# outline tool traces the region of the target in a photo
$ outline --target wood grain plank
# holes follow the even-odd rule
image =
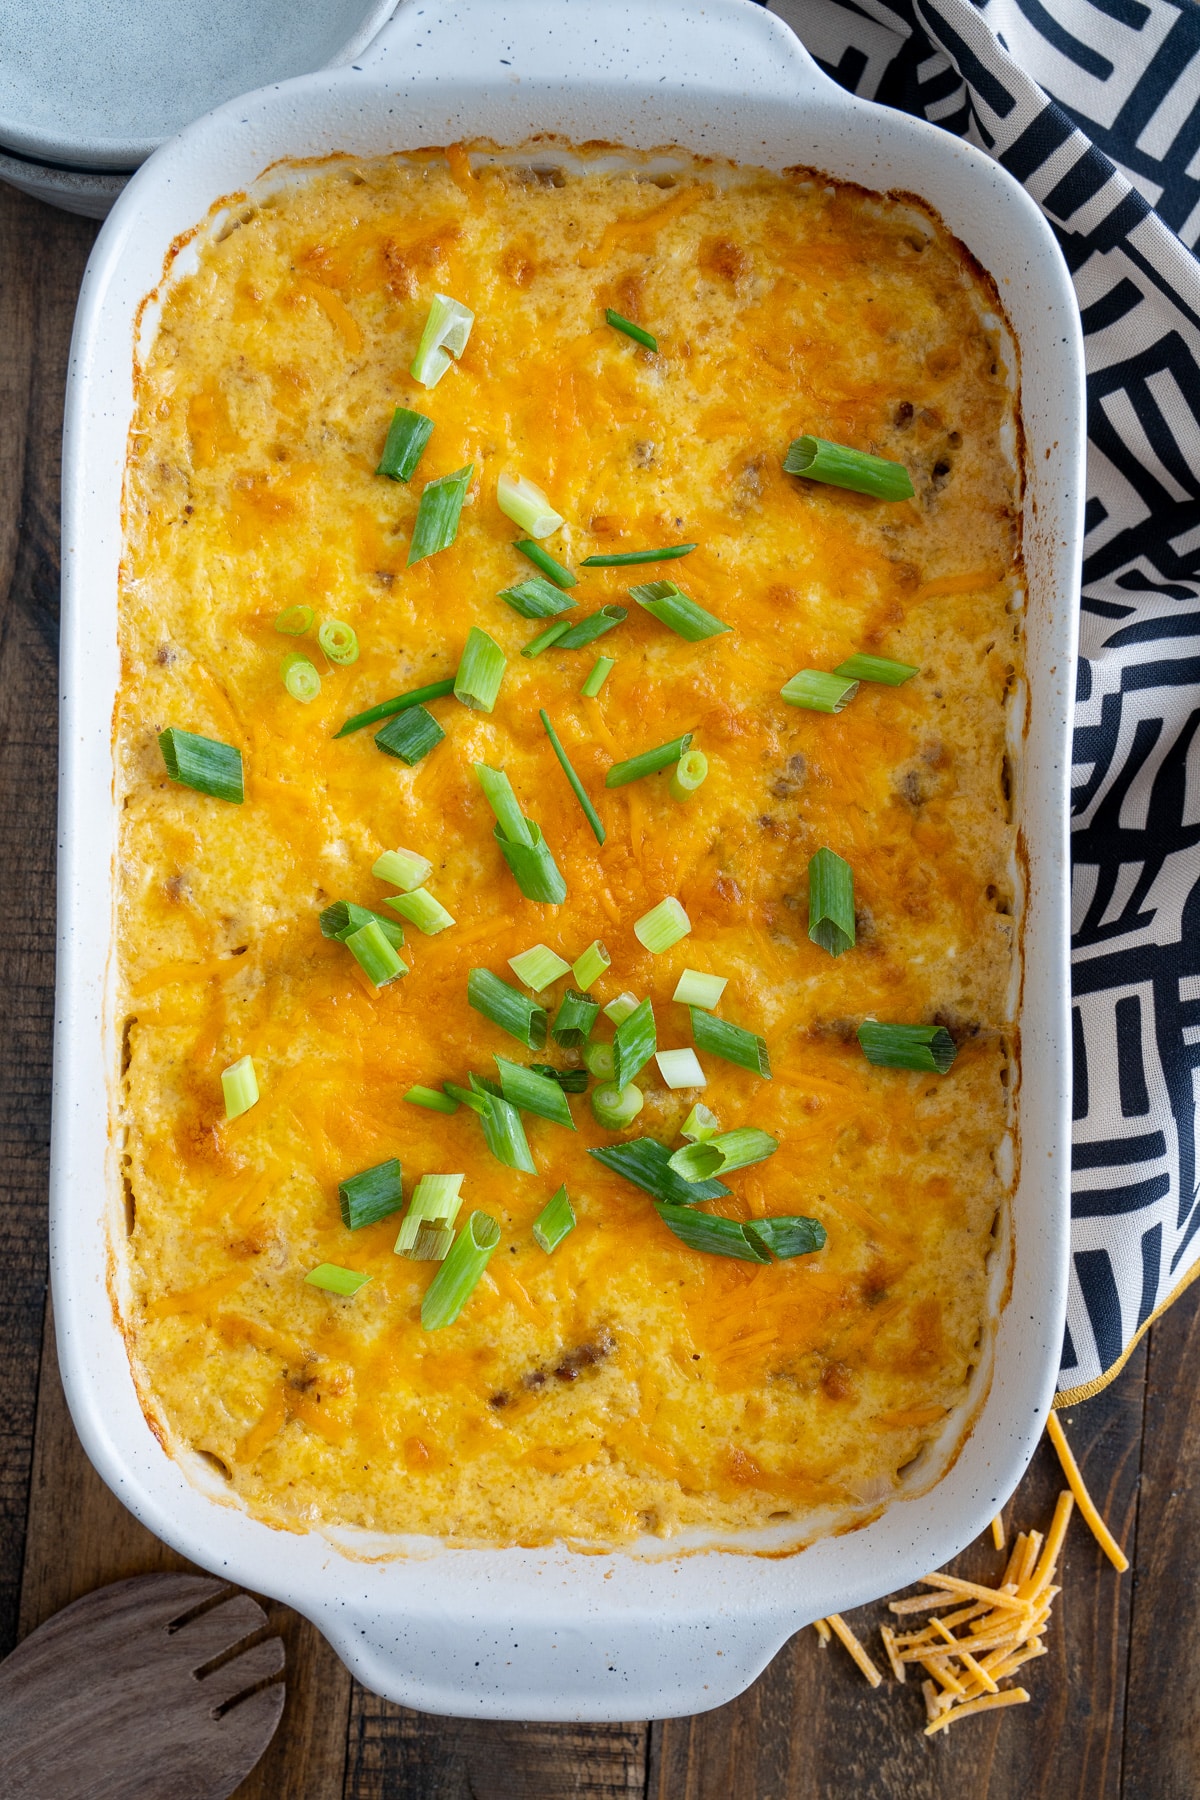
[[[344,1800],[468,1800],[642,1800],[645,1793],[647,1727],[643,1724],[605,1726],[504,1723],[434,1717],[392,1705],[355,1684]]]
[[[1200,1791],[1200,1694],[1194,1673],[1194,1648],[1200,1634],[1200,1395],[1195,1374],[1200,1364],[1200,1289],[1193,1288],[1151,1329],[1141,1491],[1137,1536],[1123,1800],[1193,1800]]]
[[[0,1253],[6,1276],[0,1291],[0,1383],[6,1400],[0,1416],[0,1653],[15,1643],[46,1274],[45,1203],[48,1159],[53,967],[57,674],[59,444],[68,343],[75,297],[96,226],[51,210],[4,187],[0,189],[0,572],[0,913],[5,984],[5,1079],[0,1091]]]
[[[996,1717],[964,1721],[939,1742],[924,1739],[920,1687],[890,1681],[873,1693],[837,1644],[822,1649],[811,1629],[790,1641],[746,1695],[711,1713],[652,1726],[648,1795],[651,1800],[819,1800],[853,1794],[857,1800],[1081,1800],[1118,1800],[1130,1597],[1130,1580],[1118,1578],[1078,1520],[1072,1525],[1062,1566],[1065,1588],[1048,1639],[1050,1654],[1029,1669],[1030,1704]],[[1129,1539],[1136,1502],[1144,1384],[1144,1352],[1138,1351],[1120,1380],[1067,1425],[1094,1493],[1115,1532]],[[1051,1446],[1044,1442],[1009,1511],[1014,1529],[1047,1528],[1062,1482]],[[995,1580],[1000,1561],[988,1537],[969,1548],[952,1567],[969,1578]],[[846,1616],[883,1665],[877,1629],[887,1610],[879,1603]]]
[[[58,1374],[49,1307],[38,1410],[20,1623],[22,1637],[66,1604],[97,1587],[136,1574],[194,1568],[145,1529],[104,1484],[88,1462],[72,1426]],[[287,1659],[287,1698],[283,1720],[262,1762],[237,1790],[237,1800],[342,1800],[352,1679],[313,1625],[289,1609],[262,1597],[271,1624],[283,1637]]]

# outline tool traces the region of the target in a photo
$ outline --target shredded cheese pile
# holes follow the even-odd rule
[[[890,1601],[889,1611],[903,1618],[956,1602],[953,1611],[933,1614],[919,1629],[899,1631],[893,1625],[881,1624],[880,1636],[895,1679],[906,1683],[909,1664],[926,1671],[921,1684],[926,1710],[925,1736],[933,1737],[961,1718],[1028,1702],[1030,1694],[1023,1686],[1001,1687],[1022,1665],[1048,1653],[1043,1639],[1059,1589],[1053,1578],[1075,1504],[1118,1573],[1128,1568],[1128,1560],[1108,1530],[1084,1484],[1057,1417],[1051,1413],[1047,1428],[1070,1486],[1060,1493],[1047,1535],[1034,1530],[1019,1533],[998,1586],[990,1587],[940,1572],[923,1578],[920,1585],[933,1591]],[[860,1640],[839,1614],[814,1622],[822,1647],[836,1634],[872,1687],[881,1686],[883,1676]],[[1003,1517],[992,1520],[992,1538],[997,1549],[1005,1548]]]

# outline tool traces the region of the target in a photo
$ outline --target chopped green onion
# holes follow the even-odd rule
[[[230,1120],[239,1116],[254,1106],[260,1097],[254,1064],[251,1055],[245,1055],[221,1072],[221,1077],[226,1119]]]
[[[499,693],[506,665],[506,659],[500,646],[481,628],[473,626],[469,630],[454,686],[454,697],[471,710],[491,713]]]
[[[611,554],[595,554],[583,560],[582,567],[619,567],[649,564],[680,559],[698,548],[697,543],[683,543],[662,548]]]
[[[718,1255],[766,1265],[771,1259],[765,1248],[754,1241],[748,1228],[736,1221],[716,1215],[694,1212],[685,1205],[660,1204],[655,1207],[659,1216],[672,1232],[690,1248],[703,1253]]]
[[[475,763],[473,767],[504,836],[512,843],[530,845],[533,841],[529,826],[522,813],[510,780],[504,769],[496,770],[483,763]]]
[[[407,559],[407,567],[454,544],[466,494],[474,473],[474,465],[470,464],[453,473],[427,483],[421,494]]]
[[[686,1206],[726,1196],[731,1191],[717,1180],[688,1183],[679,1178],[669,1166],[670,1153],[665,1145],[652,1138],[642,1138],[622,1144],[592,1149],[587,1152],[603,1165],[653,1196],[656,1200]]]
[[[681,974],[672,997],[674,1002],[711,1011],[718,1005],[729,978],[705,973],[686,967]]]
[[[613,1039],[614,1079],[619,1088],[625,1088],[649,1061],[656,1049],[656,1028],[651,1000],[647,998],[625,1019],[618,1025]]]
[[[452,1226],[421,1224],[418,1228],[417,1235],[412,1249],[409,1254],[410,1260],[442,1262],[446,1256],[453,1241],[454,1234]]]
[[[526,819],[525,823],[533,841],[528,845],[510,842],[504,835],[500,824],[496,826],[493,834],[518,885],[526,898],[544,904],[561,904],[567,897],[566,884],[539,827],[534,821]]]
[[[352,1297],[371,1280],[370,1276],[328,1263],[321,1263],[304,1277],[305,1283],[327,1292],[346,1298]]]
[[[545,1253],[551,1254],[565,1237],[576,1226],[576,1218],[564,1183],[557,1191],[533,1223],[532,1232],[535,1241]]]
[[[692,928],[690,918],[677,898],[669,896],[636,921],[633,928],[638,939],[651,954],[661,954],[690,933]]]
[[[681,757],[673,772],[669,786],[670,795],[677,801],[684,802],[703,784],[708,772],[708,759],[702,751],[690,750]]]
[[[401,1164],[393,1158],[348,1178],[339,1184],[338,1191],[342,1222],[349,1229],[357,1229],[377,1222],[395,1212],[403,1203]]]
[[[551,1034],[556,1043],[565,1048],[579,1048],[587,1041],[600,1011],[598,1002],[591,999],[588,994],[569,988],[562,1001],[551,1029]]]
[[[465,1175],[457,1174],[427,1174],[421,1177],[414,1190],[394,1247],[396,1255],[413,1255],[423,1224],[452,1229],[462,1204],[460,1191]]]
[[[956,1058],[957,1048],[949,1032],[942,1027],[883,1023],[867,1019],[859,1028],[857,1035],[861,1048],[871,1063],[882,1066],[946,1074]]]
[[[443,1084],[446,1095],[457,1103],[465,1104],[480,1117],[487,1110],[489,1087],[499,1091],[495,1083],[485,1087],[481,1084],[465,1089],[458,1085],[448,1081]],[[474,1083],[478,1079],[472,1075],[469,1079]]]
[[[523,618],[536,619],[553,617],[572,608],[577,603],[563,594],[559,587],[540,576],[533,576],[516,585],[501,591],[498,596]]]
[[[612,766],[607,773],[605,784],[607,788],[615,788],[659,771],[678,762],[690,746],[693,734],[687,733],[681,737]]]
[[[586,1092],[588,1084],[588,1073],[586,1069],[559,1069],[549,1065],[534,1063],[530,1065],[534,1073],[542,1075],[557,1082],[566,1094],[577,1094]]]
[[[778,1258],[786,1259],[819,1251],[825,1246],[827,1235],[824,1226],[817,1220],[802,1216],[773,1216],[747,1221],[744,1228],[749,1237],[762,1244]]]
[[[389,477],[399,482],[407,482],[415,471],[434,428],[434,422],[426,416],[399,406],[396,407],[376,474]]]
[[[803,669],[790,679],[779,692],[787,703],[800,708],[831,714],[840,713],[854,698],[858,690],[858,682],[821,671]]]
[[[472,311],[451,297],[435,294],[424,325],[410,373],[417,382],[428,389],[435,387],[449,367],[451,360],[461,357],[470,335],[475,316]]]
[[[792,442],[784,458],[783,467],[786,472],[826,484],[848,489],[886,501],[899,501],[913,498],[914,490],[907,469],[901,464],[806,434]]]
[[[588,1072],[596,1079],[611,1082],[615,1076],[615,1057],[612,1043],[589,1042],[582,1047],[583,1061]]]
[[[756,1164],[769,1158],[779,1146],[777,1140],[761,1129],[744,1127],[715,1135],[709,1139],[691,1144],[675,1152],[670,1159],[670,1166],[684,1181],[703,1180],[716,1176],[724,1176],[740,1168]]]
[[[371,914],[372,918],[377,922],[387,941],[397,950],[404,945],[404,936],[403,929],[397,922],[388,919],[378,914]]]
[[[718,619],[684,593],[675,583],[665,580],[630,588],[630,595],[644,610],[689,642],[697,642],[731,631],[731,627]]]
[[[639,1003],[637,996],[625,990],[606,1004],[603,1009],[606,1017],[610,1018],[616,1026],[634,1013]]]
[[[468,975],[468,1002],[477,1011],[531,1049],[538,1050],[545,1048],[548,1030],[547,1012],[543,1008],[488,970],[474,967]]]
[[[673,1050],[656,1052],[656,1061],[663,1079],[669,1089],[697,1088],[707,1086],[706,1077],[693,1049],[685,1047]]]
[[[531,1112],[570,1129],[575,1129],[575,1123],[570,1111],[562,1088],[557,1082],[532,1070],[513,1063],[499,1055],[495,1055],[503,1099],[523,1111]]]
[[[523,476],[502,473],[497,481],[496,498],[500,510],[534,540],[543,539],[559,529],[564,523],[563,516],[555,511],[545,493],[535,484]]]
[[[702,1103],[696,1102],[680,1129],[680,1135],[690,1141],[705,1142],[721,1130],[719,1118],[712,1110]]]
[[[315,617],[313,608],[309,605],[299,604],[284,609],[276,618],[274,628],[279,633],[290,636],[304,635],[311,628]]]
[[[612,669],[615,665],[615,659],[601,656],[597,660],[581,687],[580,692],[583,697],[593,698],[598,695]]]
[[[540,903],[559,904],[566,898],[566,885],[538,825],[522,815],[509,779],[503,770],[493,770],[488,765],[477,763],[474,768],[497,820],[494,837],[524,896]]]
[[[352,933],[373,920],[378,923],[389,943],[398,950],[404,943],[403,929],[396,922],[354,903],[340,901],[332,904],[319,915],[319,924],[324,937],[344,942]]]
[[[338,620],[329,620],[322,623],[318,631],[318,641],[322,649],[332,662],[345,666],[353,664],[359,657],[359,646],[356,632],[350,625]]]
[[[532,539],[523,539],[516,541],[514,548],[531,562],[545,575],[563,589],[570,588],[577,584],[577,577],[568,569],[558,562],[543,548]]]
[[[596,1122],[605,1130],[620,1130],[631,1124],[641,1111],[644,1104],[644,1095],[635,1083],[631,1081],[622,1087],[615,1082],[599,1085],[592,1091],[591,1106]]]
[[[521,648],[521,656],[531,659],[550,647],[566,634],[570,628],[570,622],[562,618],[552,623],[542,632]]]
[[[369,922],[347,935],[343,941],[374,985],[379,988],[408,973],[408,968],[397,953],[379,921],[373,918]]]
[[[538,900],[546,905],[560,905],[567,896],[567,885],[554,859],[554,852],[542,836],[542,827],[522,814],[511,782],[502,769],[489,769],[488,763],[475,763],[475,773],[497,819],[494,837],[526,900]]]
[[[372,874],[378,879],[394,886],[404,893],[424,885],[434,867],[431,861],[418,853],[399,848],[382,853],[372,866]]]
[[[170,779],[206,795],[241,805],[244,800],[243,769],[241,751],[222,742],[171,727],[160,733],[158,741]]]
[[[540,993],[570,971],[570,964],[544,944],[539,944],[508,959],[509,965],[520,980],[535,993]]]
[[[610,964],[611,958],[604,944],[599,940],[594,940],[580,956],[572,966],[572,974],[576,987],[586,993],[603,972]]]
[[[486,1144],[490,1152],[505,1166],[529,1173],[537,1173],[519,1111],[512,1102],[489,1091],[483,1091],[477,1096],[483,1103],[479,1116]]]
[[[455,919],[435,896],[423,887],[387,899],[386,903],[416,926],[425,935],[434,935],[455,924]]]
[[[658,346],[656,337],[611,308],[605,308],[605,315],[607,324],[653,352],[657,352]]]
[[[443,1328],[456,1320],[479,1280],[500,1238],[500,1226],[491,1216],[481,1211],[475,1211],[470,1215],[432,1281],[422,1303],[421,1322],[427,1331]]]
[[[437,1112],[449,1115],[457,1111],[459,1102],[444,1092],[418,1084],[409,1089],[403,1097],[406,1102]]]
[[[607,605],[571,626],[555,640],[560,649],[575,649],[583,647],[624,621],[628,614],[628,610],[618,605]]]
[[[717,1018],[709,1012],[692,1005],[690,1010],[694,1043],[698,1049],[709,1052],[765,1078],[771,1078],[771,1067],[766,1043],[761,1037],[729,1021]]]
[[[446,736],[440,725],[424,707],[416,706],[391,718],[373,738],[377,748],[413,767]]]
[[[281,663],[281,676],[286,690],[291,697],[301,703],[309,704],[319,696],[322,684],[320,674],[310,659],[296,650],[288,654]]]
[[[385,719],[419,705],[425,701],[443,697],[453,692],[455,678],[447,678],[385,701],[347,720],[334,736],[339,738],[349,735],[381,719]]]
[[[810,859],[808,867],[809,895],[809,938],[835,958],[856,944],[853,873],[849,864],[828,848],[822,846]]]
[[[921,668],[885,658],[862,653],[857,653],[838,666],[833,673],[838,677],[893,686],[900,686],[919,673]]]
[[[576,772],[570,762],[545,709],[541,709],[539,715],[555,754],[581,807],[597,841],[602,845],[605,841],[605,829]]]

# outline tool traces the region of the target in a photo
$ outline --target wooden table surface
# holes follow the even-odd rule
[[[838,1645],[823,1650],[809,1629],[787,1644],[753,1687],[730,1705],[693,1719],[600,1726],[475,1723],[425,1716],[382,1701],[355,1684],[310,1624],[272,1605],[288,1646],[288,1692],[283,1724],[267,1757],[239,1791],[240,1800],[642,1800],[1161,1800],[1194,1800],[1200,1793],[1200,1689],[1190,1666],[1200,1620],[1200,1342],[1195,1289],[1157,1324],[1112,1388],[1065,1419],[1091,1488],[1135,1567],[1118,1578],[1077,1519],[1072,1524],[1048,1655],[1026,1671],[1033,1702],[925,1741],[920,1690],[891,1683],[872,1693]],[[59,473],[62,397],[75,297],[96,227],[0,187],[0,904],[7,1041],[0,1101],[0,1654],[66,1603],[97,1585],[139,1572],[188,1567],[133,1520],[90,1470],[73,1432],[59,1385],[47,1293],[46,1208],[53,997]],[[1047,1526],[1061,1481],[1045,1443],[1010,1510],[1014,1529]],[[961,1558],[961,1571],[994,1579],[996,1554],[982,1543]],[[877,1605],[849,1617],[865,1636],[883,1615]]]

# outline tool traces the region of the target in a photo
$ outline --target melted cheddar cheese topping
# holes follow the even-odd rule
[[[1006,710],[1021,664],[1015,386],[994,295],[955,240],[916,207],[809,176],[541,148],[538,157],[444,152],[279,171],[205,234],[169,287],[139,386],[128,460],[116,749],[121,804],[120,943],[126,1042],[120,1123],[130,1205],[124,1319],[144,1408],[170,1449],[208,1456],[255,1515],[296,1530],[325,1523],[487,1544],[600,1543],[876,1510],[963,1398],[982,1351],[1013,1079],[1014,901]],[[694,1101],[779,1139],[771,1160],[729,1177],[728,1217],[810,1214],[827,1229],[823,1251],[763,1267],[690,1250],[663,1225],[650,1199],[585,1154],[612,1138],[574,1098],[575,1131],[527,1116],[536,1176],[492,1158],[469,1108],[447,1118],[402,1102],[409,1086],[495,1075],[494,1056],[577,1064],[578,1054],[532,1054],[466,1004],[467,973],[544,942],[571,961],[599,937],[613,959],[594,994],[651,996],[662,1049],[691,1043],[687,1010],[670,999],[685,966],[729,977],[719,1012],[767,1039],[771,1080],[702,1054],[706,1089],[676,1094],[647,1066],[644,1112],[626,1132],[672,1145]],[[351,1233],[339,1218],[338,1181],[395,1155],[408,1193],[423,1172],[463,1172],[464,1207],[497,1219],[502,1240],[457,1324],[423,1331],[419,1308],[435,1267],[393,1254],[399,1215]],[[568,522],[545,546],[560,560],[695,539],[695,554],[659,568],[580,570],[574,615],[625,603],[629,618],[587,649],[519,656],[538,628],[496,597],[529,574],[495,496],[504,469],[537,481]],[[338,898],[386,910],[372,863],[396,844],[426,853],[454,928],[405,936],[406,977],[376,991],[317,919]],[[374,702],[453,673],[472,624],[489,632],[509,659],[493,713],[436,701],[446,739],[412,769],[337,726]],[[504,865],[473,762],[504,766],[567,879],[560,908],[525,901]],[[805,431],[905,463],[917,493],[892,505],[784,474],[787,443]],[[920,666],[904,687],[867,685],[838,716],[793,709],[779,691],[797,669],[829,669],[859,650]],[[169,725],[236,745],[245,763],[242,807],[170,782],[156,738]],[[853,1035],[863,1017],[949,1026],[959,1053],[946,1077],[869,1066]],[[853,866],[858,945],[836,960],[808,939],[806,868],[822,845]],[[455,296],[477,315],[465,353],[428,392],[407,372],[434,292]],[[686,806],[670,798],[668,772],[606,792],[610,764],[690,731],[711,772]],[[468,463],[475,471],[453,547],[405,567],[421,488]],[[693,645],[629,601],[628,586],[667,575],[733,630]],[[362,655],[347,668],[273,629],[277,614],[298,602],[355,627]],[[374,473],[396,404],[436,421],[429,447],[408,486]],[[632,924],[668,894],[686,907],[692,934],[654,958]],[[546,707],[608,831],[598,846],[541,730]],[[563,1182],[579,1223],[551,1256],[533,1241],[531,1223]],[[220,1071],[251,1055],[262,1098],[240,1118],[225,1120]],[[301,706],[284,690],[279,664],[297,646],[322,669],[320,698]],[[372,1277],[349,1301],[304,1284],[321,1261]],[[658,334],[655,354],[607,327],[609,305]],[[578,692],[600,651],[617,663],[597,699]]]

